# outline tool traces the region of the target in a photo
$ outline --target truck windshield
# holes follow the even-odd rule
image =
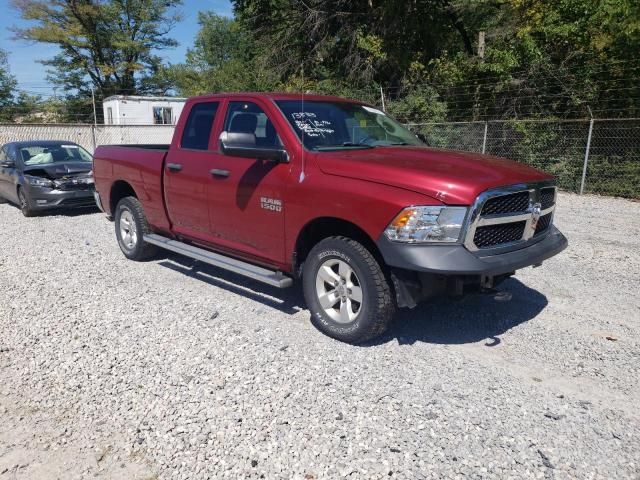
[[[356,103],[307,100],[281,100],[276,103],[296,132],[306,148],[318,151],[344,149],[367,148],[396,145],[425,145],[414,134],[380,110],[372,107]]]

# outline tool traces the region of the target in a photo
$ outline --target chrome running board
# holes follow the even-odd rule
[[[285,288],[290,287],[293,283],[292,278],[285,276],[282,272],[269,270],[243,261],[219,254],[191,245],[155,234],[149,234],[143,236],[144,241],[162,248],[194,259],[238,274],[267,284],[279,288]]]

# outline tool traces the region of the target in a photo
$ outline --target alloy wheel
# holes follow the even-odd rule
[[[130,250],[134,249],[138,241],[137,227],[134,218],[132,214],[129,210],[123,210],[120,216],[119,225],[120,231],[120,235],[123,243],[126,248]]]
[[[353,322],[362,310],[363,302],[363,293],[361,284],[355,272],[345,261],[338,259],[329,259],[321,265],[316,275],[316,294],[319,302],[325,313],[335,322],[343,324]]]

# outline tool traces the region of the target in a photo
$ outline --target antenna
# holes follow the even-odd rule
[[[301,130],[301,172],[299,178],[299,183],[303,182],[305,178],[305,147],[304,138],[305,130],[303,127]],[[305,112],[304,107],[304,64],[302,61],[301,66],[301,72],[302,82],[301,97],[302,121],[305,122],[304,113]]]

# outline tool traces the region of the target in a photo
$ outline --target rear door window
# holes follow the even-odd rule
[[[191,110],[184,129],[181,141],[181,148],[201,150],[208,150],[210,136],[219,104],[219,102],[203,102],[193,106]]]

